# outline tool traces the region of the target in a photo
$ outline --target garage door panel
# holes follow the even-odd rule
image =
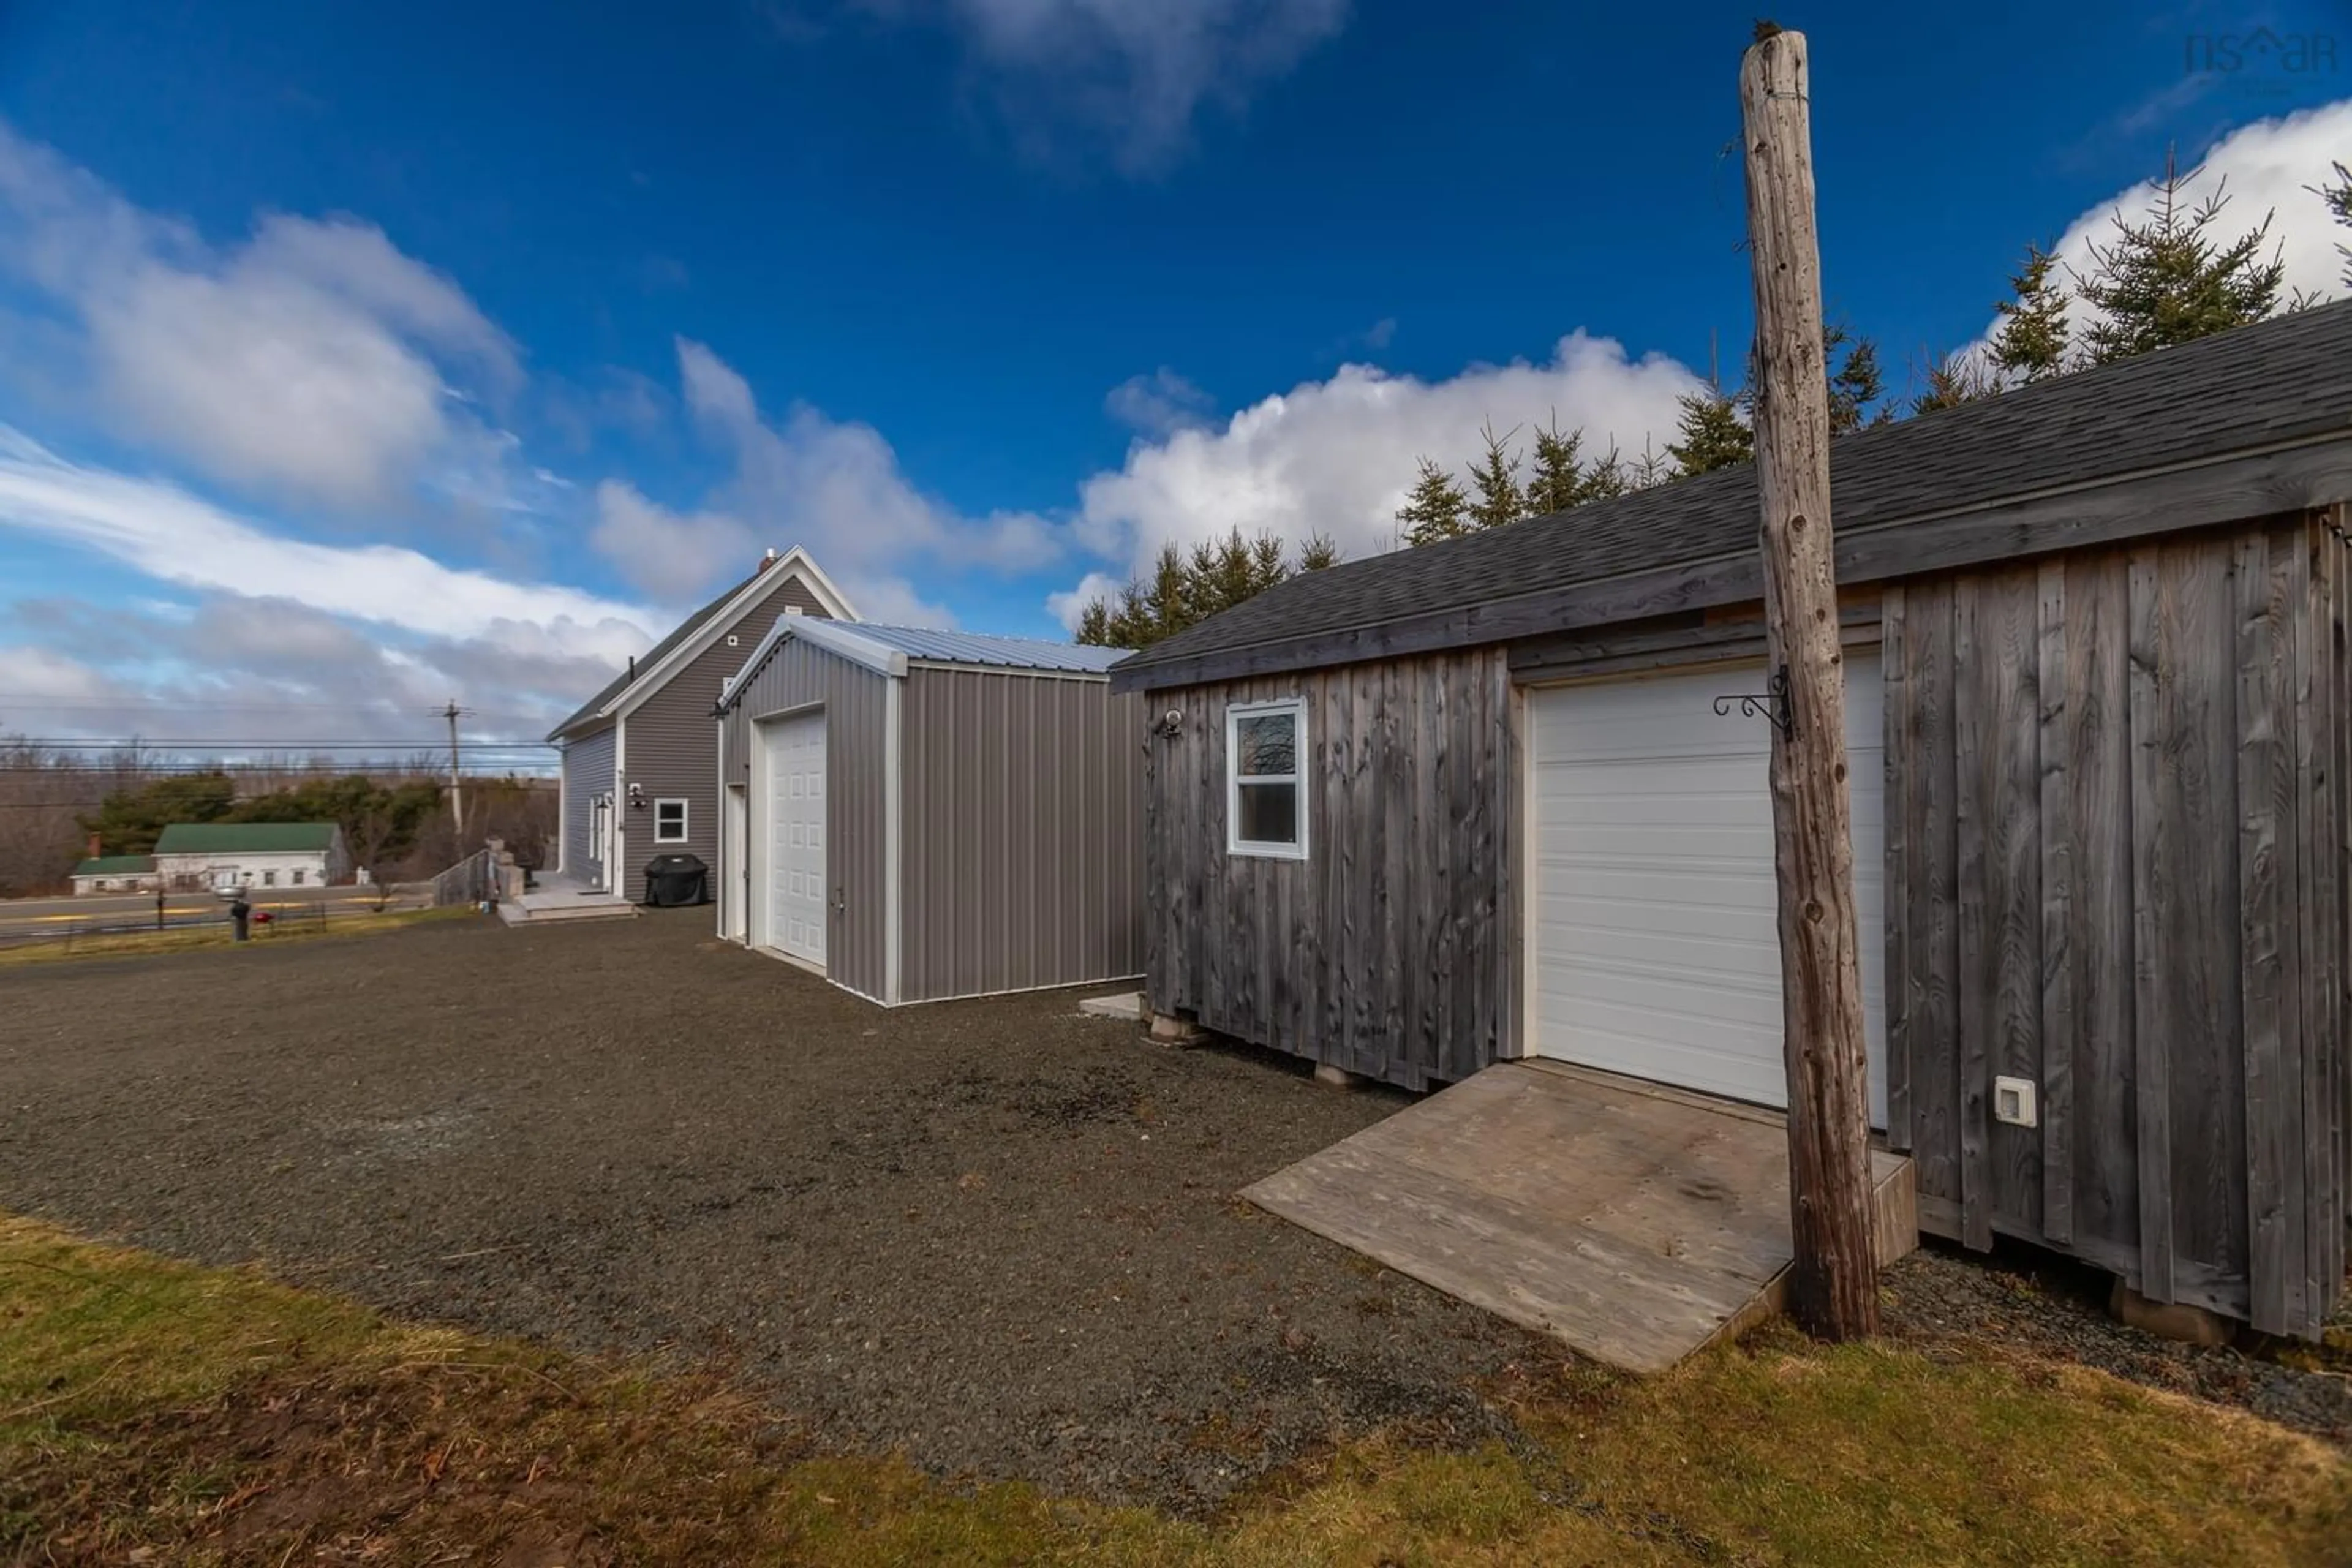
[[[1613,1056],[1640,1055],[1653,1064],[1653,1071],[1641,1075],[1655,1081],[1684,1086],[1705,1084],[1704,1092],[1758,1104],[1779,1104],[1786,1102],[1785,1069],[1777,1055],[1777,1031],[1769,1039],[1741,1042],[1737,1049],[1706,1048],[1657,1038],[1644,1026],[1615,1035],[1596,1026],[1590,1028],[1596,1051]]]
[[[1601,964],[1564,965],[1539,994],[1558,1000],[1563,1013],[1581,1026],[1631,1034],[1647,1029],[1657,1039],[1710,1050],[1731,1049],[1751,1041],[1776,1058],[1780,1009],[1777,988],[1733,984],[1682,984],[1650,969],[1630,969]]]
[[[1540,898],[1536,908],[1548,937],[1559,936],[1560,943],[1549,951],[1564,962],[1594,951],[1596,942],[1628,942],[1649,945],[1685,939],[1697,943],[1732,943],[1760,955],[1754,961],[1760,971],[1777,973],[1777,922],[1751,908],[1659,900],[1596,899],[1556,895]],[[1724,953],[1721,961],[1733,962],[1733,954]]]
[[[824,714],[821,712],[766,722],[760,727],[762,763],[766,777],[766,873],[760,942],[763,945],[821,966],[826,960],[826,878],[824,851],[824,784],[827,765]]]
[[[1785,1104],[1768,725],[1759,718],[1712,713],[1715,695],[1762,688],[1762,671],[1749,668],[1538,691],[1530,696],[1532,778],[1530,998],[1533,1048],[1537,1053],[1762,1103]],[[1871,1056],[1873,1121],[1884,1124],[1882,710],[1874,653],[1849,660],[1847,721],[1863,992]]]

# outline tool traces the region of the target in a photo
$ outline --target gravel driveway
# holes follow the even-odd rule
[[[1130,1025],[1077,1016],[1069,992],[882,1011],[781,963],[711,940],[707,910],[513,931],[472,919],[341,942],[16,969],[0,981],[0,1205],[207,1263],[258,1261],[283,1277],[345,1290],[391,1311],[595,1348],[722,1355],[833,1442],[901,1449],[925,1466],[1198,1510],[1335,1433],[1398,1418],[1461,1441],[1502,1429],[1470,1383],[1544,1349],[1516,1331],[1234,1201],[1236,1189],[1391,1112],[1400,1098],[1318,1088],[1274,1057],[1153,1047]]]

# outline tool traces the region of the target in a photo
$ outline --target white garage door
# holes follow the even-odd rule
[[[826,730],[820,711],[761,725],[766,821],[764,876],[753,876],[762,907],[763,945],[822,966],[825,961],[826,907],[825,833]]]
[[[1534,1054],[1774,1107],[1786,1106],[1769,752],[1775,732],[1764,719],[1713,712],[1715,696],[1762,690],[1762,668],[1738,665],[1664,677],[1540,689],[1529,694],[1533,807],[1530,1016]],[[1881,669],[1875,650],[1850,652],[1845,708],[1859,935],[1873,1125],[1885,1124],[1883,758]]]

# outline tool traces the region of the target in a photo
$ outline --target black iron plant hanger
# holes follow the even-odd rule
[[[1784,742],[1793,738],[1793,719],[1787,670],[1784,665],[1774,670],[1768,682],[1768,691],[1760,694],[1718,696],[1713,700],[1714,711],[1719,716],[1728,715],[1735,702],[1743,716],[1768,718]]]

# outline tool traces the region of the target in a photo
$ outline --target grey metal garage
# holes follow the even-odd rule
[[[720,935],[815,970],[856,994],[893,1005],[1139,976],[1142,971],[1143,702],[1110,691],[1106,671],[1122,652],[1022,638],[782,616],[726,687],[717,709],[721,796],[718,896]]]

